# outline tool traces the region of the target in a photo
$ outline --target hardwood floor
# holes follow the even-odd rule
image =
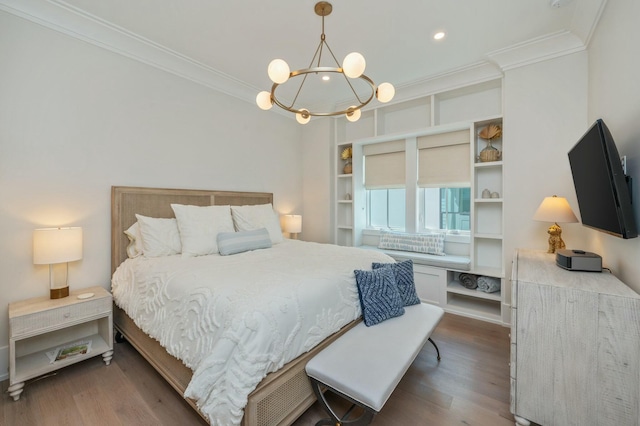
[[[509,413],[509,328],[450,314],[446,314],[432,336],[440,349],[442,360],[438,363],[433,345],[427,343],[382,410],[374,419],[372,425],[386,426],[429,425],[439,426],[460,425],[495,426],[514,424],[513,416]],[[0,425],[207,425],[200,417],[149,365],[128,343],[115,344],[115,354],[111,365],[106,367],[99,356],[61,370],[55,375],[28,382],[19,401],[14,402],[6,392],[8,381],[1,382]],[[324,414],[317,402],[295,422],[295,426],[313,426]],[[332,398],[339,407],[342,401]]]

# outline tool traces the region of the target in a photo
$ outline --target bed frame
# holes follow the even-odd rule
[[[273,203],[273,193],[148,188],[113,186],[111,192],[112,250],[112,273],[127,257],[126,248],[130,241],[123,232],[136,221],[135,214],[161,218],[175,217],[169,204],[175,203],[203,206],[216,205],[252,205]],[[304,369],[308,360],[338,337],[357,323],[353,322],[334,335],[328,338],[315,348],[290,362],[281,369],[266,376],[249,396],[242,423],[243,426],[258,426],[289,425],[317,400]],[[158,342],[140,330],[125,312],[114,305],[114,327],[159,373],[182,396],[194,373],[178,359],[168,354]],[[202,416],[194,401],[187,398],[187,402]]]

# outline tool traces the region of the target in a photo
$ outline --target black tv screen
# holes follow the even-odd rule
[[[625,174],[623,170],[620,157],[610,131],[602,120],[598,119],[568,153],[569,160],[578,202],[580,214],[583,225],[603,232],[623,238],[633,238],[638,236],[631,200],[631,180]]]

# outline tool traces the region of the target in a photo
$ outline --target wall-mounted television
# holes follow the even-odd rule
[[[588,227],[622,238],[633,238],[638,236],[631,197],[631,178],[625,175],[617,148],[610,132],[602,119],[598,119],[587,131],[569,152],[568,155],[577,197],[582,224]]]

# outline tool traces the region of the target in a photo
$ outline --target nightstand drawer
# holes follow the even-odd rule
[[[16,338],[26,334],[37,334],[54,329],[58,329],[62,326],[93,317],[102,313],[110,314],[111,310],[112,298],[110,297],[99,297],[94,300],[89,300],[46,310],[18,316],[10,319],[11,337]]]

